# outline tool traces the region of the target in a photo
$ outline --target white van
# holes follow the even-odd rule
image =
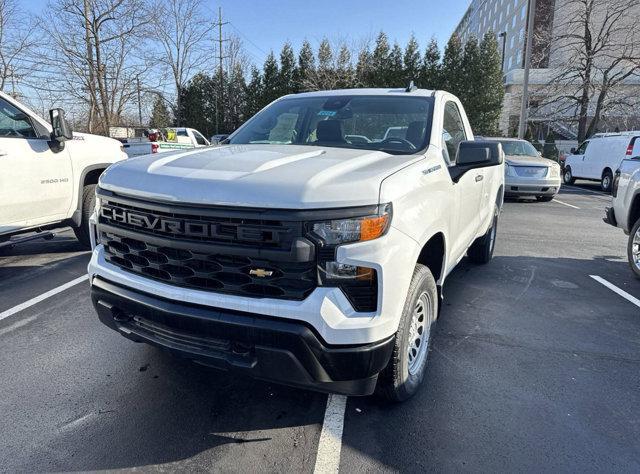
[[[619,133],[603,134],[597,134],[585,141],[565,159],[564,180],[565,184],[573,184],[576,179],[583,179],[600,181],[602,190],[610,193],[614,174],[623,159],[640,156],[640,130]]]

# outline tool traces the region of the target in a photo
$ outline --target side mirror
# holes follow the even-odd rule
[[[53,130],[51,134],[52,141],[62,142],[73,139],[73,132],[70,126],[66,120],[64,116],[64,110],[60,108],[50,109],[50,120]]]
[[[456,182],[468,171],[472,169],[494,166],[504,163],[504,153],[501,145],[498,141],[476,140],[473,141],[464,141],[460,143],[456,159],[456,164],[449,168],[452,180]]]
[[[570,153],[572,154],[576,154],[576,149],[577,148],[573,147],[570,149]]]

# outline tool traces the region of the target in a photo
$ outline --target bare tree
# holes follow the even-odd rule
[[[22,13],[24,8],[20,8],[18,0],[0,0],[0,90],[5,90],[10,81],[13,95],[15,92],[16,81],[25,76],[31,67],[31,63],[24,60],[37,43],[37,38],[33,28],[33,20]]]
[[[174,82],[176,93],[176,120],[180,125],[181,103],[181,92],[194,73],[202,69],[205,62],[213,57],[213,47],[208,35],[214,23],[209,23],[203,15],[203,6],[201,0],[159,0],[154,2],[153,15],[147,29],[147,35],[153,41],[159,43],[161,52],[155,59],[162,63],[169,72]]]
[[[550,37],[540,39],[551,42],[553,50],[550,66],[554,72],[543,92],[548,98],[541,108],[559,115],[575,114],[577,118],[578,140],[582,141],[597,130],[604,114],[633,106],[634,98],[625,94],[625,85],[630,77],[640,75],[640,32],[636,24],[640,6],[637,0],[563,0],[557,2],[555,16],[556,20],[555,35],[549,30]]]

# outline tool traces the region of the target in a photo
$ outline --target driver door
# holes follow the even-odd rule
[[[584,141],[578,148],[573,155],[571,161],[571,166],[573,177],[587,177],[587,164],[585,161],[586,155],[586,151],[590,141]]]
[[[66,149],[55,152],[48,145],[49,138],[41,131],[41,127],[34,127],[31,117],[0,96],[0,233],[46,224],[66,218],[71,205],[73,190],[72,170],[69,156]]]
[[[457,183],[453,183],[455,209],[451,212],[452,217],[451,230],[454,237],[452,245],[452,252],[456,259],[462,256],[476,236],[480,223],[479,212],[483,194],[484,169],[478,168],[464,174]],[[448,100],[444,108],[442,146],[445,160],[454,166],[459,143],[468,139],[468,134],[458,106],[455,102]]]

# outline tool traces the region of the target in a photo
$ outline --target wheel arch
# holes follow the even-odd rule
[[[640,218],[640,192],[637,192],[634,197],[632,201],[629,209],[628,222],[628,227],[630,231],[635,224]]]
[[[88,166],[83,169],[78,180],[77,197],[74,211],[71,219],[76,226],[80,226],[82,221],[82,208],[83,202],[82,198],[84,186],[91,184],[97,184],[100,176],[105,169],[113,163],[100,163]]]
[[[446,256],[446,239],[444,233],[440,231],[433,234],[424,244],[418,256],[417,263],[424,265],[429,268],[434,277],[438,286],[441,286],[445,276]]]

